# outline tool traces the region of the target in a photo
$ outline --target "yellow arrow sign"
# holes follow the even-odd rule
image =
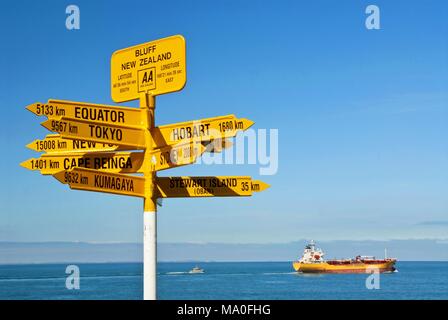
[[[84,154],[80,153],[74,154],[63,154],[43,155],[39,158],[32,158],[21,163],[22,166],[30,170],[40,170],[41,174],[47,175],[56,173],[62,170],[69,170],[76,167],[93,169],[116,173],[130,173],[141,172],[144,158],[144,154],[141,152],[128,152],[106,153],[88,153]]]
[[[108,193],[140,197],[144,197],[144,190],[145,178],[140,176],[135,176],[116,173],[108,173],[90,169],[80,168],[75,168],[70,170],[61,171],[53,175],[56,179],[65,184],[69,184],[71,189],[91,191]]]
[[[208,141],[216,139],[235,137],[238,131],[244,131],[254,124],[254,122],[250,120],[242,118],[240,119],[236,118],[235,115],[227,115],[223,116],[172,124],[160,126],[155,128],[153,133],[153,137],[157,145],[171,145],[187,141]]]
[[[157,189],[161,198],[182,197],[207,197],[218,196],[222,197],[229,196],[251,196],[253,192],[259,192],[267,189],[269,185],[261,181],[254,181],[248,176],[211,176],[207,177],[157,177]]]
[[[151,152],[148,164],[144,160],[144,152],[102,152],[63,154],[45,154],[38,158],[31,158],[21,163],[22,166],[30,170],[39,170],[43,175],[54,174],[62,170],[69,170],[76,167],[92,169],[115,173],[132,173],[143,172],[145,167],[152,166],[152,170],[157,171],[190,164],[195,162],[196,160],[206,149],[203,145],[190,143],[177,146],[158,149]]]
[[[207,147],[206,148],[206,152],[215,153],[219,153],[223,151],[225,149],[227,149],[233,146],[233,144],[230,140],[226,139],[214,139],[216,140],[209,141],[205,141],[201,142],[203,146]]]
[[[62,138],[74,139],[78,139],[95,142],[126,146],[131,146],[135,149],[145,149],[144,130],[137,127],[114,125],[98,124],[83,120],[78,120],[67,118],[62,118],[60,119],[49,119],[40,124],[51,131],[59,133]]]
[[[46,116],[50,119],[69,118],[80,120],[85,120],[98,123],[137,126],[141,126],[142,124],[141,110],[137,108],[123,107],[105,105],[71,101],[57,100],[52,99],[45,103],[38,102],[27,106],[26,109],[39,116]]]
[[[29,149],[39,152],[46,152],[47,154],[51,154],[81,152],[83,153],[88,152],[117,151],[122,150],[129,150],[133,147],[129,147],[100,143],[89,141],[73,139],[67,139],[61,138],[60,134],[48,134],[44,139],[40,140],[41,139],[35,140],[27,145]]]
[[[153,95],[158,95],[181,90],[184,86],[186,81],[186,52],[185,39],[179,35],[173,36],[145,43],[119,50],[114,52],[111,58],[111,89],[112,99],[116,102],[121,102],[138,99],[141,92],[149,92]]]
[[[150,161],[152,166],[152,170],[157,171],[163,170],[171,168],[190,164],[194,163],[197,159],[199,157],[206,151],[206,147],[201,144],[197,143],[186,143],[176,146],[167,146],[163,148],[157,149],[152,152],[150,157]]]

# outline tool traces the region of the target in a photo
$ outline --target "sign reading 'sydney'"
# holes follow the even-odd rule
[[[186,81],[186,52],[185,39],[179,35],[173,36],[127,48],[119,50],[114,52],[111,59],[111,87],[112,99],[116,102],[121,102],[138,99],[141,92],[148,92],[153,95],[158,95],[181,90],[184,86]]]

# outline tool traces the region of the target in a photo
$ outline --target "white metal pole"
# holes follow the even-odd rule
[[[151,156],[151,152],[154,148],[151,132],[154,128],[155,118],[154,120],[155,110],[155,97],[146,93],[142,93],[140,100],[140,107],[142,110],[142,123],[147,125],[147,129],[145,132],[145,140],[146,148],[144,157],[148,165],[144,168],[145,186],[145,191],[143,221],[143,288],[143,296],[144,300],[156,300],[157,296],[157,287],[156,283],[157,269],[157,219],[156,215],[157,207],[156,198],[154,194],[156,175],[152,167],[149,166]]]
[[[157,282],[156,280],[157,272],[157,216],[156,212],[149,211],[145,211],[144,215],[143,256],[143,266],[144,300],[156,300],[156,292]]]

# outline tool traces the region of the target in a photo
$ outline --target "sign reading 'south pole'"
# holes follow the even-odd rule
[[[144,190],[145,178],[141,176],[136,176],[114,173],[108,173],[90,169],[80,168],[75,168],[70,170],[61,171],[53,175],[58,180],[62,183],[69,185],[71,189],[90,191],[100,192],[140,197],[144,197]]]
[[[270,186],[262,181],[254,180],[249,176],[200,176],[196,177],[157,177],[157,188],[159,193],[159,197],[164,198],[187,197],[210,197],[217,196],[221,197],[232,196],[251,196],[253,192],[260,192],[268,188]]]
[[[186,48],[185,39],[180,35],[173,36],[141,44],[116,51],[112,54],[111,61],[111,90],[112,100],[116,102],[121,102],[138,99],[143,91],[154,95],[158,95],[178,91],[184,87],[186,82]]]

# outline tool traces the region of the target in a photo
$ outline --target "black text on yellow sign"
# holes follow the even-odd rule
[[[136,127],[115,125],[98,124],[83,120],[78,120],[67,118],[63,118],[59,119],[49,119],[40,124],[49,130],[60,134],[62,138],[74,139],[78,139],[95,142],[126,146],[131,146],[137,149],[143,149],[146,147],[143,128]]]
[[[234,115],[225,115],[227,116],[222,116],[178,123],[159,126],[155,128],[153,133],[154,139],[157,145],[170,145],[177,144],[181,142],[192,141],[209,141],[217,139],[228,138],[236,136],[238,132],[246,130],[251,127],[254,123],[253,121],[243,118],[238,118]]]
[[[36,170],[45,175],[51,175],[63,170],[69,170],[77,167],[117,173],[140,173],[145,171],[145,168],[151,168],[155,171],[159,171],[171,168],[190,164],[195,162],[202,154],[207,149],[201,144],[195,144],[189,143],[171,147],[167,147],[151,151],[147,164],[143,152],[100,152],[57,154],[45,154],[38,158],[31,158],[21,163],[22,166],[30,170]]]
[[[158,95],[181,90],[184,86],[186,81],[186,52],[185,39],[179,35],[173,36],[119,50],[114,52],[111,59],[111,87],[112,99],[116,102],[121,102],[138,99],[141,92],[147,92],[153,95]]]
[[[38,116],[46,116],[50,119],[58,119],[63,117],[73,119],[90,121],[95,123],[111,124],[133,126],[141,126],[142,124],[141,109],[136,108],[112,106],[108,105],[79,102],[60,100],[51,99],[46,103],[34,103],[26,107],[26,109]]]
[[[132,147],[128,147],[115,145],[111,144],[101,143],[83,140],[62,138],[59,134],[49,134],[43,139],[38,139],[33,141],[26,146],[30,149],[39,152],[46,152],[47,154],[70,153],[102,152],[107,151],[123,151],[132,149]]]
[[[140,197],[144,197],[144,190],[145,178],[141,176],[137,176],[115,173],[101,172],[96,170],[83,168],[76,168],[69,170],[61,171],[53,175],[58,180],[62,183],[69,185],[71,189],[108,193]]]
[[[259,192],[266,189],[270,186],[262,181],[254,180],[248,176],[206,176],[202,177],[157,177],[157,188],[159,197],[163,198],[182,197],[210,197],[217,196],[221,197],[234,196],[251,196],[253,192]]]
[[[30,170],[38,170],[42,174],[47,175],[51,175],[63,170],[69,170],[78,167],[83,168],[87,168],[116,173],[130,173],[143,172],[144,154],[141,152],[124,152],[108,153],[104,152],[102,153],[88,153],[43,155],[39,158],[32,158],[20,164]]]

